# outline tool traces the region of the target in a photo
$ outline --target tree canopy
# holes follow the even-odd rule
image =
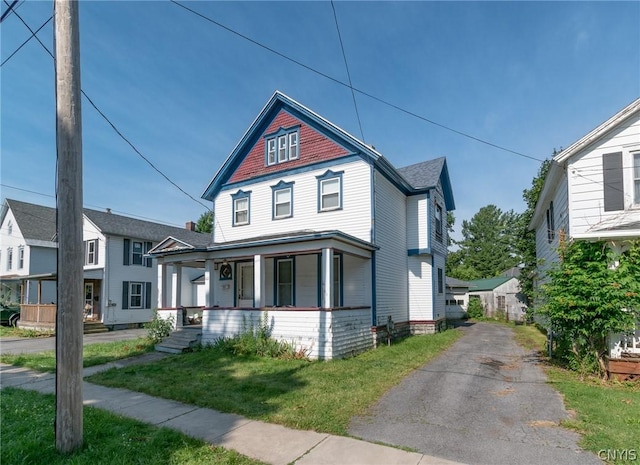
[[[213,229],[214,212],[212,210],[208,210],[201,215],[197,221],[196,226],[196,231],[203,233],[212,233]]]

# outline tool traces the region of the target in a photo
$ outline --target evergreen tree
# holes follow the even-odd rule
[[[196,231],[203,233],[212,233],[213,229],[213,225],[214,213],[212,210],[208,210],[201,215],[198,220],[196,224]]]

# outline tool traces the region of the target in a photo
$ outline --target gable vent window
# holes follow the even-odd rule
[[[265,136],[266,144],[266,166],[282,163],[299,158],[299,127],[282,129],[275,133]]]

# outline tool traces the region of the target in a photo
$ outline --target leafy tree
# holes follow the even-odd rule
[[[455,217],[452,211],[447,211],[447,221],[446,225],[447,233],[447,246],[450,247],[453,243],[452,235],[454,232]]]
[[[460,247],[457,251],[451,253],[449,257],[451,264],[449,268],[449,276],[461,279],[477,279],[493,277],[518,264],[520,260],[516,247],[517,238],[515,234],[519,220],[519,215],[512,210],[503,213],[496,205],[489,205],[481,208],[469,221],[463,220],[461,233],[464,239],[455,243]]]
[[[214,212],[212,210],[208,210],[201,215],[198,220],[196,224],[196,231],[203,233],[212,233],[213,229]]]
[[[544,184],[545,179],[551,164],[551,160],[545,160],[542,163],[536,175],[533,179],[530,188],[523,190],[523,198],[527,205],[526,209],[520,216],[517,228],[518,231],[516,245],[519,254],[522,258],[522,262],[523,266],[519,277],[521,293],[525,295],[529,303],[533,302],[534,292],[534,280],[536,276],[537,264],[536,254],[535,231],[530,231],[528,227],[533,217],[536,205]],[[554,149],[554,156],[557,152]]]
[[[537,311],[557,334],[558,355],[568,361],[571,368],[584,372],[595,372],[605,376],[606,370],[604,358],[607,352],[606,338],[611,333],[625,332],[632,329],[640,314],[640,240],[635,240],[624,253],[615,252],[603,242],[592,242],[578,241],[560,246],[560,263],[548,273],[550,280],[543,288],[545,302]]]

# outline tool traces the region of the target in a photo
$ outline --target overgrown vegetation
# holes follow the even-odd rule
[[[159,317],[157,310],[154,311],[153,319],[149,322],[144,324],[144,328],[147,329],[147,338],[154,344],[158,344],[165,338],[170,335],[174,328],[176,322],[172,314],[167,319]]]
[[[104,364],[117,360],[144,354],[153,350],[153,345],[147,338],[139,338],[137,339],[91,344],[83,346],[83,367],[87,367]],[[4,354],[0,355],[0,362],[18,366],[22,366],[44,372],[55,372],[56,368],[56,360],[54,351],[47,351],[38,353]]]
[[[247,323],[246,319],[243,320],[243,330],[240,334],[230,337],[220,339],[213,345],[219,350],[235,355],[253,355],[276,358],[289,359],[307,359],[305,350],[296,348],[294,344],[286,341],[277,340],[271,337],[272,333],[272,326],[269,321],[268,311],[262,313],[259,323],[256,327],[253,322]]]
[[[623,383],[612,381],[604,381],[595,377],[582,377],[571,371],[546,363],[542,365],[548,375],[550,384],[562,394],[566,408],[573,413],[572,417],[561,422],[562,426],[575,430],[582,435],[580,446],[604,458],[601,451],[626,451],[635,450],[638,454],[637,440],[640,436],[640,383]],[[545,335],[534,325],[514,326],[515,340],[526,349],[535,350],[544,355],[546,339]],[[630,462],[621,459],[608,462],[621,465]]]
[[[72,454],[64,455],[57,452],[54,438],[55,396],[3,387],[0,408],[0,423],[2,427],[0,438],[0,463],[4,464],[93,465],[133,464],[186,465],[217,464],[232,465],[258,465],[262,463],[231,451],[213,446],[166,428],[159,428],[90,407],[84,407],[83,427],[84,447]]]
[[[595,373],[606,376],[605,356],[607,352],[606,338],[612,333],[632,331],[640,313],[640,241],[636,239],[623,254],[613,250],[601,242],[578,241],[570,243],[561,243],[559,251],[560,261],[548,274],[550,281],[541,289],[545,304],[536,311],[548,323],[557,344],[555,354],[567,363],[570,368],[582,374]]]
[[[113,387],[122,387],[187,403],[242,415],[251,418],[291,427],[345,435],[352,416],[360,414],[388,390],[399,382],[408,374],[426,363],[454,343],[461,334],[458,330],[448,330],[438,334],[409,337],[390,346],[383,346],[347,359],[327,361],[285,360],[253,355],[232,355],[216,347],[206,347],[201,350],[134,367],[107,371],[87,378],[91,382]]]
[[[484,316],[483,307],[480,298],[470,297],[467,309],[467,313],[469,318],[478,319],[482,318]]]

